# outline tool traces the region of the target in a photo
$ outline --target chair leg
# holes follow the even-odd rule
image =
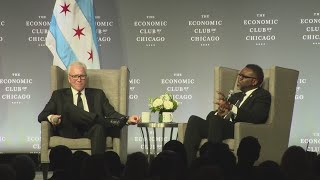
[[[43,175],[43,180],[47,180],[48,178],[49,163],[42,163],[41,166],[42,171]]]

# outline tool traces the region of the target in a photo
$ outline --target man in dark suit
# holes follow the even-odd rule
[[[120,130],[123,126],[137,123],[141,120],[139,116],[135,115],[129,117],[121,114],[115,111],[113,106],[109,102],[105,94],[101,89],[85,88],[87,81],[86,65],[78,61],[74,61],[68,68],[68,80],[71,87],[57,90],[53,92],[50,99],[38,117],[38,122],[49,121],[54,126],[57,134],[63,137],[72,138],[77,138],[86,137],[91,139],[92,154],[103,153],[105,152],[106,142],[106,136],[108,132],[116,129]]]
[[[260,87],[264,78],[263,70],[257,65],[253,64],[249,64],[244,68],[242,69],[238,76],[237,85],[241,92],[233,94],[227,99],[221,92],[218,91],[219,97],[216,103],[219,105],[218,110],[210,112],[205,120],[197,116],[192,115],[189,119],[187,128],[185,134],[184,144],[186,149],[189,165],[196,156],[196,155],[201,139],[208,138],[208,142],[216,143],[221,142],[225,139],[232,138],[234,137],[234,122],[245,122],[258,124],[265,123],[268,117],[271,100],[271,96],[269,92]]]

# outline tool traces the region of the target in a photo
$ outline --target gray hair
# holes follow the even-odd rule
[[[79,61],[75,61],[71,63],[68,68],[68,73],[69,75],[71,66],[80,66],[84,68],[86,73],[87,70],[87,66],[83,63]]]

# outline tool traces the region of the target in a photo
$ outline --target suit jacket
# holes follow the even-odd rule
[[[262,88],[258,88],[244,101],[240,108],[238,108],[237,114],[235,119],[232,121],[237,122],[245,122],[259,124],[265,123],[268,117],[271,101],[271,97],[270,93],[266,90]],[[240,97],[242,93],[241,91],[240,93],[236,93],[230,97],[229,102],[230,100],[231,104],[235,104],[236,102]]]
[[[64,89],[55,90],[52,95],[49,101],[46,105],[41,113],[39,114],[38,119],[39,122],[44,121],[48,121],[47,117],[52,114],[61,115],[61,119],[62,121],[60,125],[56,127],[57,132],[64,137],[70,137],[72,138],[81,137],[82,132],[87,130],[90,125],[94,124],[95,118],[102,118],[106,117],[111,118],[119,118],[124,116],[117,112],[114,108],[109,102],[105,94],[101,89],[87,88],[85,89],[85,93],[88,105],[89,113],[77,107],[73,103],[73,97],[72,93],[71,88],[62,88]]]

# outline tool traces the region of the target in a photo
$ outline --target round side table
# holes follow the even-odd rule
[[[154,139],[154,154],[157,155],[157,149],[156,132],[156,128],[162,128],[162,146],[163,148],[164,144],[165,128],[171,128],[170,139],[171,141],[172,139],[173,133],[173,129],[178,127],[178,123],[173,122],[167,123],[147,122],[149,123],[139,123],[138,122],[137,127],[140,127],[143,139],[144,148],[144,152],[146,153],[145,144],[145,140],[147,140],[148,148],[147,156],[148,154],[148,160],[150,163],[151,156],[150,139],[149,130],[147,129],[151,128],[153,129]],[[143,128],[145,128],[147,139],[145,139],[145,134],[144,136]]]

